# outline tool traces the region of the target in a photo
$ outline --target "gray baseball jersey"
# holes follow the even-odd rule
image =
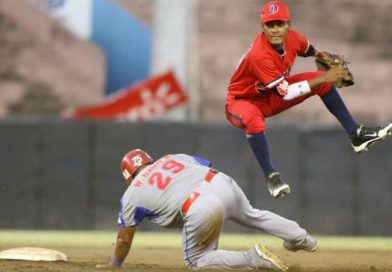
[[[134,179],[132,183],[126,191],[121,200],[121,209],[118,224],[120,226],[130,226],[140,224],[145,217],[159,225],[165,227],[182,227],[183,221],[180,212],[181,206],[194,189],[200,185],[209,170],[205,165],[209,165],[209,162],[198,157],[181,154],[167,155],[161,158],[149,166],[144,168]]]

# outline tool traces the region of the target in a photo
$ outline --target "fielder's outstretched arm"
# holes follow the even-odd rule
[[[136,226],[131,226],[127,227],[121,227],[119,230],[117,235],[116,246],[113,258],[112,259],[108,264],[99,264],[95,267],[98,268],[119,267],[120,267],[127,256],[131,247],[134,235],[136,231]]]
[[[275,93],[276,93],[285,100],[291,100],[308,93],[313,89],[317,87],[321,84],[330,82],[334,83],[343,78],[346,72],[342,66],[335,66],[337,67],[332,67],[322,75],[318,76],[306,81],[301,81],[289,85],[286,80],[278,86],[273,89]]]
[[[314,78],[308,81],[310,88],[311,89],[312,89],[318,86],[322,83],[327,83],[329,82],[334,83],[344,77],[345,73],[343,67],[339,66],[335,67],[333,67],[326,71],[324,75],[317,77]]]

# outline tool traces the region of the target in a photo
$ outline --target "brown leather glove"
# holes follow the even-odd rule
[[[315,60],[317,68],[320,71],[326,71],[330,69],[332,67],[340,66],[344,69],[345,73],[345,74],[342,79],[334,83],[336,87],[340,88],[354,85],[354,79],[352,74],[349,69],[348,64],[349,63],[345,61],[342,56],[335,54],[331,52],[323,51],[318,53]]]

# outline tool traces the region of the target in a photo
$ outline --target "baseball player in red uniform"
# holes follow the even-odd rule
[[[326,53],[319,50],[311,44],[305,36],[291,28],[289,10],[284,3],[277,1],[271,1],[264,6],[261,13],[261,21],[262,33],[258,35],[247,52],[243,56],[229,84],[226,102],[226,117],[231,124],[245,131],[249,143],[265,175],[268,188],[271,195],[276,198],[290,193],[290,187],[284,181],[281,175],[273,166],[270,157],[267,140],[265,136],[266,126],[266,119],[302,102],[309,97],[315,95],[319,96],[327,108],[337,119],[350,137],[352,146],[357,153],[367,150],[370,145],[392,134],[392,124],[382,127],[373,128],[360,125],[353,118],[335,88],[334,83],[343,78],[345,72],[342,67],[335,67],[325,72],[321,71],[303,73],[290,76],[290,71],[297,56],[306,57],[311,56],[315,57]]]
[[[248,199],[234,180],[227,175],[212,168],[209,161],[200,157],[183,154],[169,154],[155,161],[144,150],[136,149],[127,153],[122,160],[121,169],[124,177],[129,185],[122,198],[118,222],[119,228],[114,256],[109,264],[99,264],[96,268],[104,268],[121,266],[130,249],[137,227],[145,218],[163,227],[170,228],[183,228],[182,242],[184,258],[187,267],[195,269],[211,268],[224,269],[268,269],[286,271],[288,268],[282,260],[267,250],[264,246],[257,244],[246,251],[230,251],[218,249],[218,242],[225,220],[232,220],[244,226],[259,230],[283,239],[283,247],[291,251],[305,250],[311,252],[315,251],[318,246],[318,242],[294,221],[282,217],[269,211],[256,209],[251,206]]]

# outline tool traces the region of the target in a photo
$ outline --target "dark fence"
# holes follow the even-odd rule
[[[76,122],[57,120],[4,120],[0,122],[0,228],[19,229],[115,229],[120,199],[125,187],[119,168],[121,158],[128,150],[139,147],[145,149],[156,158],[168,153],[190,153],[210,159],[218,169],[234,177],[255,207],[272,211],[296,221],[313,233],[345,235],[392,235],[392,197],[392,139],[377,144],[367,153],[358,155],[354,153],[343,130],[301,131],[293,127],[270,128],[267,135],[274,164],[282,173],[292,188],[292,195],[276,200],[269,196],[262,174],[242,132],[226,124],[201,125],[164,123],[152,123],[134,124],[111,122],[83,121]],[[244,231],[245,229],[229,222],[224,229],[230,231]],[[144,223],[140,228],[151,230],[159,229],[151,223]]]

